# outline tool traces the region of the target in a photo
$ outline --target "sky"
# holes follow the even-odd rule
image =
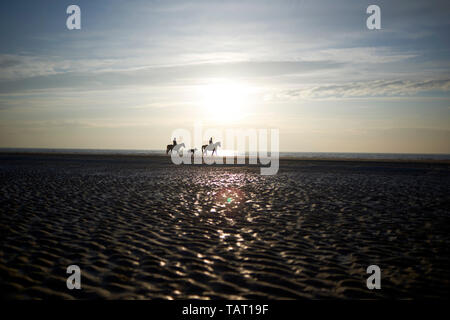
[[[450,153],[450,3],[446,1],[368,1],[354,0],[336,1],[314,0],[246,1],[153,1],[135,0],[85,1],[80,0],[24,1],[1,1],[0,13],[0,147],[128,149],[163,149],[172,139],[172,132],[180,127],[191,131],[198,122],[206,129],[279,129],[280,152],[349,152]],[[377,4],[381,10],[381,30],[369,30],[366,26],[367,6]],[[81,10],[81,30],[67,30],[67,6],[77,4]]]

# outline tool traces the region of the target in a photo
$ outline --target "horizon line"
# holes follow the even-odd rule
[[[122,148],[106,148],[66,147],[0,147],[0,150],[12,150],[16,149],[21,150],[66,150],[70,151],[70,150],[105,151],[145,151],[150,152],[155,151],[165,153],[165,149],[144,149]],[[318,153],[351,154],[381,154],[404,155],[450,155],[450,153],[441,153],[419,152],[370,152],[362,151],[364,152],[352,151],[279,151],[279,153]],[[236,150],[224,149],[223,150],[228,151],[232,151],[239,152]],[[246,150],[245,153],[254,152],[259,152]],[[266,150],[262,152],[268,152]]]

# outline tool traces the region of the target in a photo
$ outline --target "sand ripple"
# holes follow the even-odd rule
[[[110,299],[175,298],[252,298],[394,298],[448,297],[449,245],[449,202],[450,171],[448,165],[357,163],[337,163],[283,161],[278,175],[266,177],[259,175],[259,169],[254,167],[173,166],[167,158],[71,156],[2,156],[0,166],[0,281],[2,296],[10,298],[105,298]],[[72,292],[66,288],[66,266],[77,263],[82,270],[82,290]],[[382,268],[382,290],[369,291],[366,287],[366,267],[373,263]]]

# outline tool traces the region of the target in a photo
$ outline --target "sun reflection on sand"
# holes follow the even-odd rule
[[[239,213],[239,209],[244,205],[246,196],[244,192],[237,188],[227,187],[229,188],[222,188],[215,194],[214,199],[214,203],[217,212],[228,214],[235,214]]]

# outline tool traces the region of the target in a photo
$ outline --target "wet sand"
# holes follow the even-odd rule
[[[15,299],[77,298],[82,299],[176,299],[189,298],[212,299],[222,298],[239,299],[267,298],[271,299],[330,298],[362,299],[423,298],[448,298],[450,230],[450,167],[449,163],[421,162],[281,160],[279,173],[274,176],[260,176],[258,166],[173,165],[167,156],[131,156],[39,154],[0,154],[0,290],[2,298]],[[66,286],[66,268],[73,263],[81,268],[81,290],[68,290]],[[373,263],[381,267],[381,290],[368,290],[366,268]]]

